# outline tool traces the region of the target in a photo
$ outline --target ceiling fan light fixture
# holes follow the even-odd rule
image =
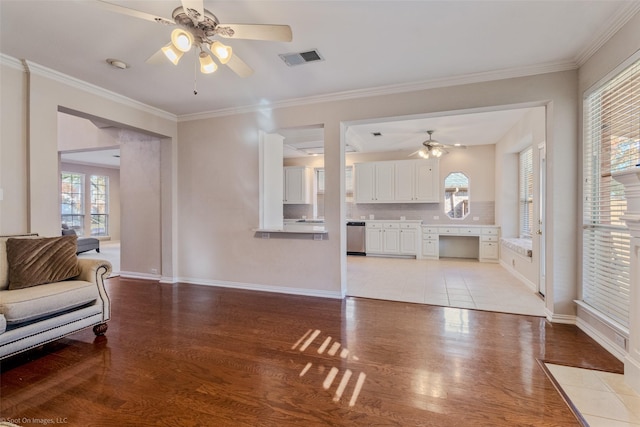
[[[188,32],[182,29],[174,29],[171,34],[171,41],[175,48],[182,52],[186,52],[190,50],[194,40],[192,35]]]
[[[204,74],[209,74],[213,73],[217,70],[217,66],[211,57],[205,52],[200,52],[199,56],[200,66],[200,71]]]
[[[183,55],[184,53],[176,48],[172,43],[170,43],[165,46],[161,48],[162,51],[167,58],[175,65],[177,65],[180,59]]]
[[[229,46],[227,46],[222,43],[218,41],[214,41],[210,46],[211,52],[219,59],[220,63],[225,64],[231,59],[232,53],[232,48]]]

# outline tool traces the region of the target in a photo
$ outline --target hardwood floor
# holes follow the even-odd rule
[[[574,326],[547,323],[543,318],[396,302],[351,298],[336,300],[245,291],[194,285],[166,285],[153,282],[115,278],[108,280],[108,290],[112,303],[112,316],[106,336],[97,338],[88,330],[1,362],[0,417],[25,426],[50,419],[73,426],[356,426],[386,425],[409,426],[565,426],[580,425],[540,366],[540,361],[622,373],[622,364]]]

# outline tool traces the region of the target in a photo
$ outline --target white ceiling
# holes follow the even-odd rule
[[[528,73],[576,67],[618,27],[639,10],[638,1],[601,0],[549,1],[526,0],[516,1],[333,1],[205,0],[205,7],[223,23],[254,23],[289,24],[294,38],[291,43],[242,40],[224,40],[256,72],[248,78],[240,78],[226,67],[211,75],[197,74],[197,95],[193,95],[195,54],[186,54],[178,66],[145,64],[145,60],[169,41],[171,27],[97,8],[97,0],[0,0],[0,52],[18,59],[24,59],[180,116],[352,91],[365,91],[376,88],[496,73]],[[170,18],[174,8],[180,6],[180,0],[129,1],[112,0],[113,3]],[[325,61],[288,67],[277,54],[306,51],[317,48]],[[104,61],[114,57],[131,65],[125,70],[114,69]]]
[[[184,118],[205,113],[216,113],[301,100],[364,95],[381,92],[411,90],[416,87],[444,85],[451,81],[484,80],[577,68],[622,25],[640,10],[640,0],[624,1],[617,0],[421,1],[336,1],[204,0],[205,7],[223,23],[289,24],[294,38],[291,43],[224,39],[237,55],[256,71],[250,77],[240,78],[224,65],[212,75],[196,73],[197,95],[193,95],[195,54],[185,54],[178,67],[170,64],[150,65],[144,61],[168,42],[172,28],[159,24],[105,10],[97,6],[97,0],[0,0],[0,53],[46,67]],[[375,150],[401,149],[418,145],[427,138],[426,130],[435,129],[434,138],[444,143],[460,142],[469,145],[496,142],[523,111],[463,115],[350,126],[350,141],[364,151],[368,144],[376,144]],[[179,0],[128,1],[109,0],[115,4],[170,18],[173,10],[181,4]],[[325,61],[288,67],[277,54],[306,51],[317,48]],[[299,129],[305,135],[297,138],[300,144],[315,144],[321,130]],[[106,58],[116,58],[131,65],[127,70],[114,69],[106,63]],[[372,131],[382,132],[382,137],[373,138]]]

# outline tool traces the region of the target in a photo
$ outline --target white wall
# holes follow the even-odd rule
[[[259,112],[179,122],[179,213],[180,219],[179,276],[188,280],[203,283],[225,282],[230,285],[252,285],[280,287],[294,292],[307,290],[311,293],[339,294],[346,264],[340,237],[344,243],[344,198],[340,182],[344,167],[344,157],[341,146],[341,123],[359,120],[492,107],[498,108],[547,105],[549,181],[558,183],[549,199],[549,234],[559,237],[550,243],[550,255],[559,261],[549,264],[549,280],[554,289],[548,292],[547,304],[551,312],[574,315],[577,261],[575,248],[577,116],[577,72],[569,71],[527,77],[365,98],[327,102]],[[325,219],[329,232],[328,240],[258,239],[250,230],[258,225],[258,132],[323,123],[325,131],[325,168],[326,172]],[[494,173],[489,171],[479,179]]]
[[[11,203],[0,202],[0,222],[2,233],[36,232],[42,235],[59,235],[58,143],[58,111],[73,112],[99,118],[108,123],[145,133],[167,137],[161,139],[162,167],[156,166],[160,171],[162,209],[156,209],[152,214],[155,218],[143,218],[147,222],[162,224],[149,231],[143,225],[131,235],[141,242],[147,242],[145,256],[139,257],[137,253],[127,253],[123,247],[122,259],[129,259],[128,269],[134,273],[148,274],[149,265],[162,265],[162,274],[171,279],[176,269],[175,260],[177,209],[175,205],[177,187],[176,160],[177,125],[175,116],[126,99],[116,99],[112,93],[105,93],[99,88],[74,80],[33,64],[29,64],[30,73],[21,72],[17,60],[0,55],[0,63],[2,74],[2,115],[1,119],[2,139],[0,145],[3,187],[10,182],[17,191],[9,195]],[[123,216],[127,209],[144,211],[145,198],[131,200],[127,206],[123,205]],[[151,253],[155,258],[152,264],[144,257]],[[13,113],[5,114],[9,107],[13,109]]]
[[[3,193],[3,200],[0,200],[0,235],[24,233],[28,231],[28,219],[27,160],[26,126],[25,103],[26,79],[20,63],[12,58],[0,57],[0,187]]]

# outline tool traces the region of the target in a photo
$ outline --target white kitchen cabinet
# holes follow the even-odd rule
[[[418,203],[439,203],[439,185],[438,159],[423,159],[419,160],[396,161],[395,197],[395,201],[399,202]]]
[[[366,248],[366,253],[371,254],[383,253],[383,233],[382,224],[378,223],[371,224],[367,223],[365,228],[366,236],[365,244]]]
[[[421,229],[422,236],[421,240],[422,244],[420,257],[426,259],[439,259],[440,255],[440,244],[443,243],[444,247],[449,249],[455,251],[455,257],[469,258],[468,253],[476,252],[471,258],[477,258],[481,262],[499,262],[499,239],[500,227],[496,226],[458,225],[423,225]]]
[[[426,160],[416,160],[414,171],[415,181],[414,202],[431,203],[440,203],[439,163],[437,159],[428,159]]]
[[[377,203],[391,202],[395,201],[395,188],[394,184],[395,178],[395,162],[375,162],[375,199]]]
[[[422,226],[422,258],[431,259],[439,259],[439,236],[437,227],[432,227]]]
[[[355,164],[355,199],[356,203],[439,203],[438,159],[427,159],[425,160],[406,160],[359,163]]]
[[[419,224],[408,223],[408,224],[401,223],[400,227],[399,246],[400,244],[399,250],[400,254],[407,255],[413,255],[417,256],[418,252],[419,237],[420,231],[419,233],[420,228]]]
[[[375,167],[374,163],[359,163],[354,164],[355,192],[355,203],[371,203],[375,202]]]
[[[394,201],[394,175],[395,167],[394,162],[372,162],[368,163],[361,163],[355,164],[355,197],[356,203],[386,203]]]
[[[284,180],[284,197],[283,204],[311,204],[312,184],[311,168],[301,166],[289,166],[284,168],[283,180]]]
[[[388,221],[366,221],[366,253],[373,255],[406,256],[418,256],[418,247],[420,226],[418,222]]]
[[[393,255],[400,253],[400,231],[399,224],[395,223],[384,223],[383,226],[383,253]]]
[[[499,262],[499,227],[484,227],[481,229],[479,255],[479,260],[486,262]]]

